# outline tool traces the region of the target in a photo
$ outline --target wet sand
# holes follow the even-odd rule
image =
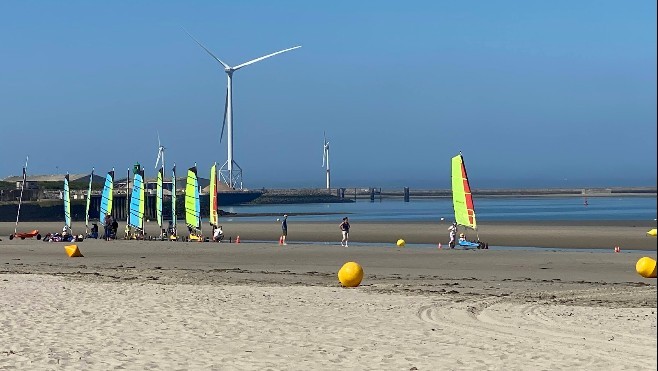
[[[645,255],[656,258],[656,252],[591,252],[565,251],[443,250],[411,247],[397,248],[388,243],[342,248],[338,244],[266,243],[206,243],[88,240],[77,243],[84,258],[68,258],[62,243],[3,239],[0,250],[0,368],[59,369],[299,369],[427,370],[444,369],[581,369],[656,370],[656,279],[644,279],[635,273],[635,261]],[[345,261],[357,261],[364,267],[365,275],[361,286],[353,289],[340,288],[335,274]]]
[[[493,246],[517,246],[528,247],[613,249],[617,245],[623,250],[639,250],[656,251],[656,238],[645,235],[648,230],[655,227],[655,221],[594,221],[572,222],[549,221],[545,222],[530,221],[526,222],[496,222],[480,224],[479,231],[479,238]],[[410,244],[447,244],[449,240],[448,233],[449,223],[411,222],[362,222],[351,220],[350,242],[373,243],[393,245],[400,237]],[[245,222],[236,217],[231,221],[221,220],[226,238],[234,241],[238,235],[242,241],[278,241],[280,233],[280,223],[273,217],[272,222]],[[340,243],[341,235],[338,225],[341,219],[337,217],[337,223],[317,222],[297,222],[291,216],[288,220],[288,241]],[[46,222],[24,222],[20,224],[20,231],[40,230],[42,234],[61,231],[62,223]],[[15,223],[0,223],[0,238],[8,240],[7,236],[13,232]],[[151,236],[158,236],[158,227],[154,222],[146,223],[146,233]],[[84,233],[84,225],[78,222],[73,225],[74,234]],[[187,229],[182,222],[178,226],[179,235],[187,234]],[[467,239],[476,239],[476,234],[472,231],[466,231]],[[204,236],[210,237],[210,226],[205,224]],[[124,221],[120,225],[119,232],[123,235]]]

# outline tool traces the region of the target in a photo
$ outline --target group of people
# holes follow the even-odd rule
[[[350,229],[350,225],[348,217],[344,217],[341,222],[339,226],[342,235],[341,246],[348,247],[349,233]],[[281,223],[281,227],[282,231],[280,239],[280,243],[283,245],[287,245],[286,241],[288,232],[288,226],[287,221],[288,215],[284,213]]]
[[[103,222],[104,228],[104,235],[101,237],[107,241],[109,241],[117,238],[118,224],[117,220],[108,213],[105,217]]]
[[[462,247],[467,248],[471,247],[479,249],[488,249],[488,244],[480,241],[468,241],[466,238],[464,233],[459,233],[459,239],[456,238],[458,231],[458,227],[456,222],[449,227],[449,234],[450,238],[449,243],[449,248],[454,249],[458,245]]]

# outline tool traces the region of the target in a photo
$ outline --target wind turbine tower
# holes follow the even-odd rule
[[[163,171],[164,173],[165,165],[165,158],[164,156],[165,148],[162,144],[160,139],[159,132],[158,133],[158,152],[155,167],[156,171],[158,168],[158,164],[161,163]]]
[[[326,138],[326,134],[324,135],[323,146],[323,163],[322,165],[324,168],[326,163],[326,189],[330,189],[330,175],[329,154],[329,143]]]
[[[202,48],[223,67],[227,75],[227,88],[225,106],[224,119],[220,136],[220,143],[223,137],[224,127],[227,126],[227,134],[228,138],[227,151],[227,160],[220,169],[220,174],[223,181],[231,188],[239,187],[242,190],[242,169],[234,159],[233,152],[233,119],[232,96],[232,78],[234,72],[246,66],[285,52],[300,48],[302,46],[297,46],[272,53],[243,63],[235,66],[230,66],[218,58],[208,49],[204,46],[186,30],[184,31]]]

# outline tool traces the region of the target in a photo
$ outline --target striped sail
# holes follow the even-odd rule
[[[70,230],[71,228],[71,220],[70,195],[69,178],[69,174],[67,174],[64,179],[64,183],[63,202],[64,206],[65,226]]]
[[[86,229],[88,229],[89,221],[89,214],[91,197],[92,183],[94,175],[94,170],[92,167],[92,172],[91,172],[89,180],[87,193],[86,198],[85,219],[85,223]]]
[[[157,178],[156,189],[156,217],[159,227],[162,228],[163,226],[163,178],[164,174],[163,173],[164,169],[160,168],[158,172]]]
[[[104,220],[105,216],[112,213],[113,199],[113,189],[114,169],[113,171],[108,172],[105,179],[104,187],[102,193],[101,201],[99,218],[102,223]]]
[[[201,229],[199,192],[197,170],[196,166],[188,169],[185,192],[185,201],[186,223],[190,228],[197,229]]]
[[[210,216],[209,221],[211,225],[218,226],[218,201],[217,190],[218,192],[217,186],[218,182],[217,173],[217,165],[216,163],[211,167],[210,182],[210,191],[209,189],[210,197]]]
[[[145,206],[144,172],[142,170],[134,175],[134,178],[132,192],[130,200],[130,206],[129,225],[140,230],[143,230],[143,226]]]
[[[460,154],[452,158],[452,192],[455,217],[457,224],[470,228],[475,229],[477,228],[474,205],[468,178],[463,158],[460,151]]]
[[[172,212],[172,224],[175,229],[177,222],[177,213],[176,204],[177,200],[176,191],[177,187],[176,182],[176,167],[175,164],[172,170],[172,206],[171,204]]]

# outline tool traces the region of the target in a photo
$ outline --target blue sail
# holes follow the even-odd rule
[[[130,201],[130,206],[129,225],[133,227],[138,229],[143,230],[143,223],[145,207],[145,200],[144,187],[143,172],[139,172],[134,175],[133,187],[131,196]]]
[[[71,229],[71,216],[70,199],[69,176],[69,174],[67,174],[64,179],[64,185],[63,202],[64,206],[65,226],[69,229]]]
[[[101,201],[99,219],[103,223],[105,216],[112,213],[113,199],[113,186],[114,170],[108,172],[105,179],[104,188],[103,188]]]

